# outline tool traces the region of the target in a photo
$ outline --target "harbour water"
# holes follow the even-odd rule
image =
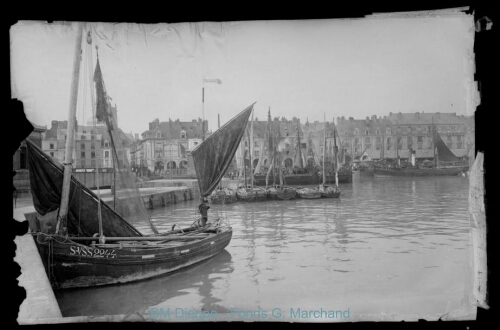
[[[250,321],[343,321],[392,319],[396,320],[439,319],[475,319],[475,307],[470,305],[472,285],[472,257],[468,207],[469,180],[463,177],[379,178],[360,176],[357,172],[352,183],[341,185],[342,195],[340,199],[274,201],[212,205],[209,211],[209,219],[222,218],[233,226],[233,238],[223,253],[201,263],[172,274],[140,282],[103,287],[55,291],[62,316],[114,315],[138,313],[149,318],[167,318],[171,321],[210,319],[210,315],[225,315],[226,319]],[[197,201],[193,200],[150,211],[159,230],[170,230],[173,224],[187,228],[197,217]]]

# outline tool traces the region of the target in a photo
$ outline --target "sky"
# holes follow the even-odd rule
[[[85,23],[79,82],[77,116],[79,123],[85,122],[92,117],[92,76],[97,59],[96,46],[107,92],[118,109],[118,122],[123,131],[141,134],[154,119],[189,121],[203,117],[208,120],[209,129],[217,130],[217,115],[222,125],[255,101],[254,117],[265,121],[269,108],[273,117],[298,117],[302,122],[336,118],[342,116],[360,119],[373,115],[384,116],[392,112],[454,112],[460,115],[472,115],[478,102],[477,89],[474,80],[474,17],[455,10],[436,14],[389,14],[350,19],[292,20],[144,24],[128,23]],[[69,108],[77,28],[75,22],[54,22],[22,21],[11,27],[11,79],[12,97],[23,100],[26,115],[32,123],[50,128],[52,120],[67,120]],[[92,45],[86,43],[86,34],[90,29]],[[203,82],[207,80],[219,79],[222,83]],[[202,103],[202,87],[206,95]]]

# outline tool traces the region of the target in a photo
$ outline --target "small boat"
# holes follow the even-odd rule
[[[213,204],[227,204],[232,203],[237,201],[238,199],[237,200],[236,190],[228,188],[221,188],[212,192],[211,196],[210,194],[210,199]]]
[[[254,202],[263,201],[267,200],[268,196],[268,194],[266,190],[262,188],[258,187],[248,187],[242,186],[242,187],[237,188],[236,193],[238,200],[248,202]]]
[[[300,188],[296,188],[297,196],[304,199],[314,199],[321,198],[321,193],[317,190],[316,189],[300,187]]]
[[[337,198],[339,197],[341,193],[340,189],[336,188],[337,187],[326,185],[320,185],[315,189],[320,192],[322,198]]]
[[[277,187],[273,186],[268,186],[270,187],[266,187],[265,189],[267,193],[267,198],[273,200],[277,199]]]
[[[339,198],[341,192],[338,186],[338,170],[339,164],[336,149],[337,151],[336,136],[336,130],[334,125],[334,173],[335,187],[326,185],[325,165],[326,151],[327,147],[326,146],[326,119],[325,121],[324,137],[323,156],[322,166],[323,182],[314,190],[319,193],[321,198]]]
[[[277,199],[282,200],[288,200],[295,199],[297,196],[297,191],[294,187],[286,186],[281,186],[276,188],[277,190]]]

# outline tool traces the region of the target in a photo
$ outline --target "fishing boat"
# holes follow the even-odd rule
[[[468,172],[469,166],[466,164],[451,151],[442,139],[433,122],[432,126],[433,130],[432,148],[434,153],[433,162],[428,165],[424,163],[416,164],[415,155],[415,151],[411,151],[407,165],[403,167],[399,165],[390,167],[381,167],[377,166],[373,168],[373,173],[375,177],[392,176],[456,176]]]
[[[339,176],[335,175],[335,187],[327,185],[326,184],[325,162],[327,145],[326,142],[326,121],[325,119],[324,140],[323,148],[322,167],[322,172],[323,182],[315,189],[320,193],[321,197],[326,198],[338,198],[341,194],[340,190],[338,186],[338,177]],[[336,175],[338,170],[337,147],[336,143],[335,126],[334,128],[334,168]]]
[[[296,190],[297,195],[299,198],[308,199],[314,199],[321,198],[321,193],[316,189],[304,187],[297,187]]]
[[[219,188],[213,191],[210,196],[210,201],[214,204],[227,204],[236,202],[238,200],[236,192],[236,190],[229,188],[220,188],[219,186]]]
[[[263,188],[259,187],[246,186],[241,186],[236,190],[236,194],[239,201],[248,202],[255,202],[264,201],[268,199],[268,195],[267,191]]]
[[[80,183],[71,173],[78,87],[78,78],[80,74],[80,54],[84,55],[82,44],[83,23],[78,23],[75,52],[64,165],[59,163],[27,139],[29,175],[33,204],[37,214],[30,222],[30,229],[52,286],[58,288],[98,286],[136,281],[172,272],[202,261],[218,254],[228,245],[232,237],[232,227],[218,219],[208,222],[206,199],[216,187],[227,169],[239,143],[253,105],[243,111],[194,149],[192,153],[201,195],[203,199],[199,207],[201,216],[195,219],[189,227],[159,233],[150,219],[143,220],[150,224],[153,234],[144,234],[100,198],[100,196]],[[119,141],[113,139],[119,137],[116,118],[110,110],[110,103],[104,87],[101,69],[98,60],[94,76],[97,94],[96,118],[98,111],[106,124],[113,144],[113,155],[118,156]],[[114,158],[120,177],[127,178],[127,162],[121,163],[118,158]],[[91,39],[90,29],[87,35],[87,55]],[[130,192],[135,190],[125,187]]]
[[[252,112],[251,118],[250,131],[247,130],[248,136],[250,143],[249,157],[250,159],[250,181],[249,185],[247,182],[246,167],[245,162],[243,162],[245,179],[245,185],[239,186],[236,190],[236,195],[239,201],[248,202],[255,202],[264,201],[268,199],[268,195],[267,191],[263,188],[254,186],[254,181],[253,158],[253,127],[254,121]]]
[[[276,137],[272,129],[271,117],[269,108],[268,115],[268,120],[266,133],[268,140],[268,157],[271,161],[268,171],[265,178],[266,188],[265,188],[268,193],[268,199],[287,200],[296,199],[296,189],[285,185],[283,175],[281,164],[282,164],[281,157],[281,153],[277,151]],[[273,175],[273,184],[269,186],[269,177],[272,171]],[[279,184],[276,183],[276,172],[280,173],[279,174]]]
[[[277,190],[276,194],[277,196],[276,198],[280,200],[288,200],[295,199],[297,196],[297,189],[293,187],[287,186],[280,186],[275,190]]]
[[[320,169],[304,167],[305,160],[301,149],[300,134],[300,130],[297,126],[297,141],[294,164],[293,165],[293,169],[289,169],[283,173],[282,172],[284,182],[289,186],[299,186],[316,185],[322,183],[322,177]],[[339,183],[352,183],[352,170],[348,167],[339,169],[337,173],[337,179]],[[266,186],[266,175],[259,174],[254,176],[254,184],[258,186]],[[331,175],[327,172],[327,180],[334,180],[334,174]]]

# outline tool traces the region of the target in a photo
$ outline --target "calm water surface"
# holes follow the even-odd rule
[[[272,320],[272,311],[278,308],[288,317],[291,310],[349,310],[349,318],[344,321],[391,317],[407,319],[424,318],[475,318],[475,310],[469,303],[472,285],[471,248],[468,209],[468,179],[461,177],[407,178],[385,178],[361,177],[357,173],[352,184],[341,184],[342,195],[340,199],[273,201],[241,204],[213,205],[209,212],[209,219],[221,217],[229,222],[233,228],[233,238],[229,245],[221,254],[199,264],[173,274],[135,283],[96,288],[57,291],[56,296],[64,316],[127,314],[138,313],[148,316],[152,308],[186,311],[215,311],[219,314],[227,313],[235,320],[263,320],[262,311],[267,312],[266,322]],[[172,206],[151,211],[151,217],[159,217],[156,223],[160,230],[169,230],[174,223],[183,227],[189,226],[197,217],[197,201],[188,201]]]

